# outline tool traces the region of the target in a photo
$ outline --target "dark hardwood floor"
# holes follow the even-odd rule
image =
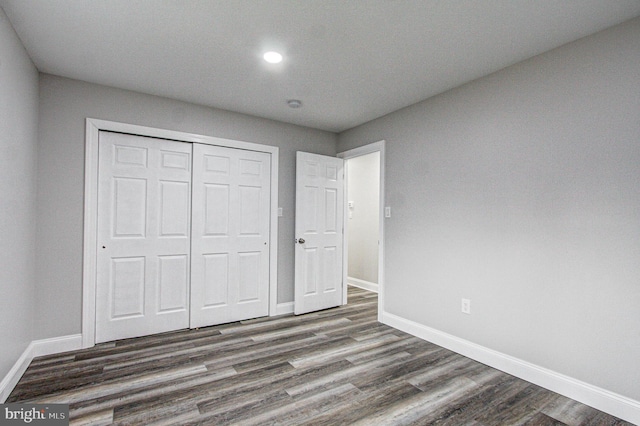
[[[271,424],[350,425],[583,425],[598,426],[630,424],[564,397],[377,322],[377,294],[351,287],[347,306],[297,317],[291,316],[268,318],[101,344],[91,349],[38,358],[34,360],[6,402],[70,403],[71,424],[212,424],[267,425]]]

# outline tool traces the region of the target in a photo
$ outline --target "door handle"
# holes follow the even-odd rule
[[[300,244],[304,244],[306,241],[302,238],[300,238],[296,241]]]

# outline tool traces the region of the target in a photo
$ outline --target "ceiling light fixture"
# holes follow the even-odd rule
[[[263,56],[264,60],[270,63],[275,64],[279,63],[283,60],[283,56],[280,53],[272,51],[268,51],[270,52],[266,52]]]
[[[292,108],[298,108],[302,107],[302,101],[295,99],[291,99],[287,101],[287,105]]]

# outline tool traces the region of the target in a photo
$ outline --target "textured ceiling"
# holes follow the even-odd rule
[[[255,0],[0,0],[1,5],[39,70],[46,73],[142,92],[335,132],[348,129],[533,56],[640,15],[640,0]],[[279,50],[286,58],[280,65],[269,65],[260,58],[265,50]],[[302,100],[303,108],[290,109],[285,102],[293,98]]]

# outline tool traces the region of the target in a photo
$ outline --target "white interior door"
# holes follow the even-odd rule
[[[100,132],[99,138],[97,249],[96,318],[96,343],[186,328],[189,324],[189,296],[191,191],[191,144],[111,132]]]
[[[269,301],[270,169],[270,154],[194,143],[192,237],[191,313],[190,324],[192,328],[235,321],[268,315]]]
[[[296,233],[295,266],[295,315],[338,306],[342,303],[343,269],[343,259],[344,169],[343,159],[302,152],[297,152],[296,171],[296,208],[295,229]]]

